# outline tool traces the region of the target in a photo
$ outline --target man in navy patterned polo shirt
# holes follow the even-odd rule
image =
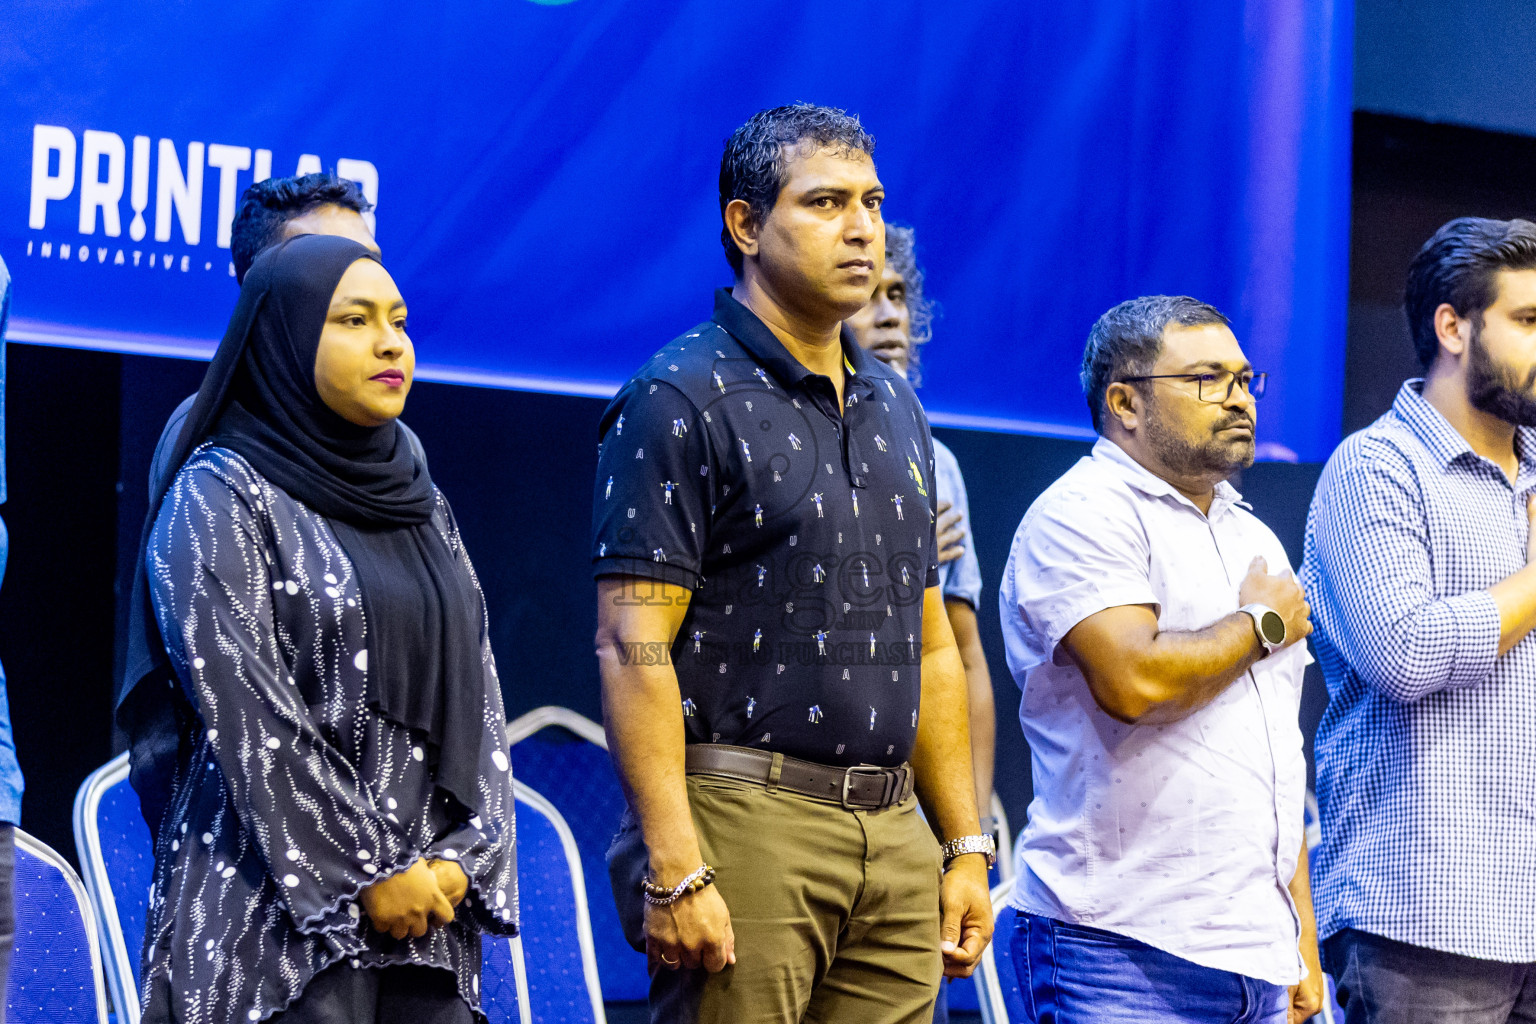
[[[837,110],[800,105],[761,112],[729,139],[721,170],[722,238],[737,284],[717,293],[714,317],[661,349],[618,394],[602,418],[593,541],[606,730],[631,807],[609,861],[629,939],[649,954],[653,1021],[926,1020],[942,974],[969,975],[992,930],[985,874],[991,838],[980,835],[971,779],[964,675],[936,581],[932,442],[921,408],[905,380],[865,354],[840,324],[869,300],[884,261],[883,192],[871,158],[873,142],[855,119]]]
[[[1338,982],[1349,1024],[1490,1024],[1536,1020],[1536,640],[1536,409],[1536,223],[1458,217],[1437,230],[1410,265],[1406,291],[1407,321],[1425,378],[1405,382],[1389,413],[1342,442],[1322,474],[1309,514],[1302,573],[1316,625],[1314,637],[1331,698],[1315,738],[1322,833],[1312,872],[1325,963]]]

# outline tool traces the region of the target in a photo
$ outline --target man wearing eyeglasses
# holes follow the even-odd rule
[[[1323,998],[1302,830],[1306,773],[1298,715],[1309,628],[1307,604],[1277,537],[1247,510],[1227,478],[1254,460],[1256,400],[1265,390],[1220,311],[1189,297],[1149,296],[1119,304],[1099,318],[1088,339],[1080,374],[1099,442],[1030,506],[1016,534],[999,593],[1009,667],[1023,692],[1019,716],[1033,756],[1034,796],[1019,848],[1011,954],[1036,1020],[1106,1024],[1161,1022],[1300,1022],[1319,1010]]]

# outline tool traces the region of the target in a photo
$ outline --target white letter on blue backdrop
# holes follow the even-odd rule
[[[95,233],[97,207],[101,209],[104,233],[110,237],[118,237],[121,233],[121,226],[119,205],[124,190],[126,155],[126,147],[122,138],[115,133],[87,129],[83,134],[82,163],[80,174],[80,195],[79,232],[87,235]],[[101,156],[107,157],[107,175],[104,181],[99,177]]]
[[[129,233],[132,240],[141,241],[147,232],[143,215],[148,203],[150,159],[150,140],[147,136],[139,135],[133,138],[133,167],[130,200],[134,215],[129,228]]]
[[[218,167],[220,172],[218,196],[217,233],[217,245],[222,248],[229,248],[231,244],[231,228],[235,207],[238,172],[251,168],[251,148],[211,143],[207,150],[207,162],[210,167]]]
[[[197,245],[200,239],[200,228],[204,163],[204,144],[200,142],[189,142],[186,174],[183,176],[175,145],[170,139],[159,139],[155,220],[155,241],[166,242],[170,240],[172,207],[173,202],[186,244]]]
[[[376,220],[375,211],[378,201],[379,174],[374,164],[365,160],[343,158],[338,160],[336,174],[340,178],[353,181],[358,184],[364,196],[374,208],[362,215],[371,234],[376,234]]]
[[[34,128],[29,223],[29,228],[42,229],[46,222],[46,204],[48,200],[61,200],[67,198],[73,190],[75,177],[75,163],[77,148],[75,137],[69,129],[57,126],[37,124]],[[50,155],[53,151],[59,154],[58,175],[48,174]]]

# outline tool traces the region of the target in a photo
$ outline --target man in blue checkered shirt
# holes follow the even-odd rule
[[[1313,861],[1315,902],[1325,963],[1344,996],[1348,1023],[1536,1021],[1536,640],[1526,639],[1536,622],[1536,366],[1536,223],[1460,218],[1444,225],[1415,256],[1407,281],[1405,312],[1425,377],[1405,382],[1390,412],[1340,445],[1323,472],[1309,515],[1302,579],[1313,609],[1315,644],[1332,699],[1316,735],[1317,781],[1323,839]]]

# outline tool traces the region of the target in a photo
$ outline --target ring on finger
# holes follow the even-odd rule
[[[680,960],[670,960],[663,955],[659,955],[662,963],[671,967],[679,966]]]

